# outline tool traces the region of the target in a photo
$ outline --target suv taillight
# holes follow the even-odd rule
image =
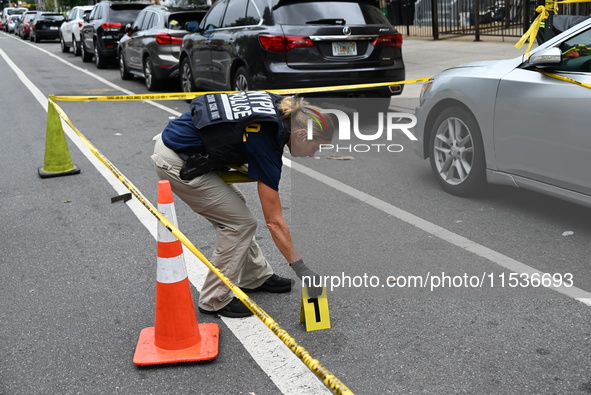
[[[122,24],[117,22],[113,22],[109,23],[104,23],[100,26],[106,31],[118,31],[122,28]]]
[[[160,32],[155,34],[156,42],[161,45],[170,44],[182,44],[183,38],[183,37],[172,36],[168,34],[163,32]]]
[[[289,51],[294,48],[305,47],[313,47],[314,45],[313,41],[309,37],[303,36],[294,36],[272,35],[259,35],[259,40],[263,48],[271,52],[275,52],[284,53]]]
[[[377,38],[372,44],[375,46],[384,46],[384,45],[393,47],[395,49],[400,49],[403,41],[402,34],[398,33],[394,33],[392,34],[382,35]]]

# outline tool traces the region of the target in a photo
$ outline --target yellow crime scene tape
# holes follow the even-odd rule
[[[213,93],[235,93],[238,91],[211,91],[209,92],[173,93],[134,95],[95,96],[53,96],[56,101],[132,101],[155,100],[191,100],[198,96]],[[266,90],[270,92],[281,95],[292,95],[304,93],[332,92],[342,90],[361,89],[387,86],[392,85],[400,85],[428,81],[431,77],[426,77],[415,79],[402,81],[379,83],[366,84],[344,85],[324,87],[301,88],[293,89]]]
[[[562,4],[582,3],[591,2],[591,0],[567,0],[557,1],[547,0],[545,5],[541,5],[536,8],[536,10],[539,14],[537,18],[533,21],[531,26],[515,45],[516,48],[521,48],[529,40],[525,55],[529,58],[531,49],[535,41],[542,22],[550,17],[550,12],[558,13],[558,9],[557,5]],[[540,69],[535,70],[549,77],[566,82],[568,82],[580,86],[591,89],[591,84],[579,81],[566,77],[544,71]]]
[[[549,77],[566,82],[572,83],[583,87],[591,89],[591,84],[579,81],[566,77],[551,73],[550,73],[537,69],[537,71]]]
[[[61,118],[68,124],[100,162],[104,164],[147,210],[153,215],[184,245],[228,286],[239,299],[300,359],[314,373],[337,395],[354,395],[352,391],[316,359],[271,317],[235,284],[207,259],[191,242],[186,236],[153,206],[131,182],[95,147],[73,124],[65,112],[55,102],[55,96],[49,95],[49,102],[56,110]]]
[[[49,95],[49,102],[56,110],[61,118],[67,123],[100,162],[107,167],[138,201],[184,245],[231,289],[235,295],[315,374],[319,377],[332,392],[338,395],[355,395],[352,391],[316,359],[271,317],[223,273],[208,260],[181,231],[156,209],[143,195],[77,128],[76,128],[63,109],[57,105],[56,101],[103,101],[190,100],[197,96],[209,93],[230,93],[232,92],[210,92],[176,93],[137,95],[102,96],[61,96]],[[273,90],[269,92],[280,94],[292,94],[366,88],[421,82],[429,80],[431,77],[395,82],[368,84],[348,85],[312,88]],[[228,182],[246,182],[254,180],[237,170],[226,172],[229,177],[224,178]]]
[[[100,96],[63,96],[49,95],[49,102],[56,110],[61,118],[67,123],[100,162],[107,167],[138,201],[184,245],[231,289],[235,295],[318,377],[323,381],[332,392],[338,395],[354,395],[351,390],[316,359],[271,317],[223,273],[208,260],[181,231],[156,209],[143,195],[143,194],[77,129],[62,108],[57,105],[56,101],[126,101],[165,100],[190,100],[197,96],[209,93],[233,93],[217,91],[213,92],[171,93],[163,94]],[[345,89],[357,89],[413,83],[427,81],[433,77],[426,77],[411,80],[383,83],[348,85],[325,87],[294,89],[270,90],[269,92],[285,95],[292,94],[344,90]],[[228,182],[246,182],[254,180],[237,170],[226,172],[229,177],[224,178]]]
[[[521,38],[515,45],[515,48],[521,48],[525,43],[529,41],[525,54],[529,58],[531,49],[535,41],[542,22],[543,21],[549,18],[550,12],[557,13],[557,7],[554,5],[563,4],[580,3],[591,2],[591,0],[566,0],[558,1],[546,0],[546,5],[541,5],[536,8],[536,10],[539,14]]]

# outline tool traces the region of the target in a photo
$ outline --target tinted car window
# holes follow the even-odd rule
[[[591,72],[591,29],[588,30],[569,39],[561,44],[560,48],[562,52],[562,61],[559,68],[561,70],[568,71]]]
[[[190,21],[196,21],[198,24],[202,19],[205,12],[188,12],[184,11],[186,12],[182,12],[174,13],[169,15],[169,19],[167,22],[167,26],[169,29],[178,30],[184,29],[186,23]]]
[[[212,7],[211,11],[209,12],[207,17],[204,21],[204,28],[207,29],[209,25],[211,25],[216,28],[220,26],[220,22],[225,10],[228,1],[222,0],[218,0]]]
[[[245,25],[255,25],[259,23],[260,21],[260,15],[254,2],[250,1],[249,2],[247,8],[246,21]]]
[[[42,15],[42,18],[45,20],[52,20],[59,21],[64,19],[63,15],[49,15],[45,14],[47,15]]]
[[[126,22],[131,20],[135,20],[137,16],[145,5],[142,5],[138,8],[130,8],[133,6],[130,4],[126,4],[122,6],[116,5],[111,6],[112,13],[112,17],[111,22]],[[120,7],[126,7],[123,9]]]
[[[141,30],[140,26],[141,27],[146,16],[146,12],[141,12],[133,24],[132,27],[133,30]]]
[[[154,13],[150,12],[146,12],[146,14],[145,18],[142,23],[141,26],[140,30],[146,30],[150,28],[152,24],[152,21],[154,17]]]
[[[154,27],[158,24],[159,20],[159,15],[155,13],[151,13],[152,15],[147,25],[147,29],[150,29]]]
[[[303,2],[289,3],[285,5],[280,5],[274,12],[275,21],[280,24],[298,25],[311,24],[326,24],[332,21],[344,21],[335,23],[352,25],[359,24],[380,24],[389,23],[378,8],[366,4],[354,2],[342,2],[323,1],[321,2]]]
[[[230,0],[223,22],[222,27],[227,27],[240,26],[245,25],[246,8],[249,0]]]

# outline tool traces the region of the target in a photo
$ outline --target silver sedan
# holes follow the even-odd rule
[[[471,63],[445,70],[424,85],[416,112],[417,119],[415,152],[422,158],[430,158],[431,168],[439,184],[449,193],[464,196],[478,192],[484,183],[503,184],[530,189],[591,207],[591,18],[532,50],[529,59],[524,55],[514,59]]]

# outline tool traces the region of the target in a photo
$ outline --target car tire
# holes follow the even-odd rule
[[[247,71],[244,66],[240,66],[236,71],[232,80],[232,85],[231,90],[242,91],[246,91],[253,87],[252,86],[249,75],[248,76]]]
[[[472,113],[464,107],[455,106],[444,109],[437,117],[431,128],[429,150],[431,167],[437,181],[446,192],[459,196],[470,196],[482,191],[482,187],[486,181],[486,166],[484,150],[481,133],[478,123]]]
[[[186,93],[195,92],[196,90],[190,64],[188,59],[186,57],[182,59],[180,67],[180,74],[181,88],[182,92]]]
[[[72,39],[72,46],[74,53],[75,56],[80,56],[81,54],[81,43],[77,40],[76,39],[76,38],[73,34]]]
[[[108,59],[103,54],[102,56],[100,49],[98,48],[98,44],[95,40],[94,45],[94,58],[95,64],[98,69],[103,69],[107,68],[108,64]]]
[[[157,79],[157,78],[154,72],[154,66],[149,56],[144,59],[144,75],[146,87],[148,91],[155,91],[159,89],[161,85],[161,81]]]
[[[88,51],[84,43],[84,40],[81,39],[81,53],[82,61],[86,63],[87,63],[91,62],[93,58],[93,54]]]
[[[121,50],[119,53],[119,64],[120,76],[122,80],[129,80],[133,79],[133,75],[129,72],[125,64],[123,52]]]
[[[39,43],[41,41],[37,34],[35,34],[34,38],[34,42],[37,43]]]
[[[62,34],[60,32],[60,44],[62,53],[69,53],[70,49],[70,47],[66,44]]]

